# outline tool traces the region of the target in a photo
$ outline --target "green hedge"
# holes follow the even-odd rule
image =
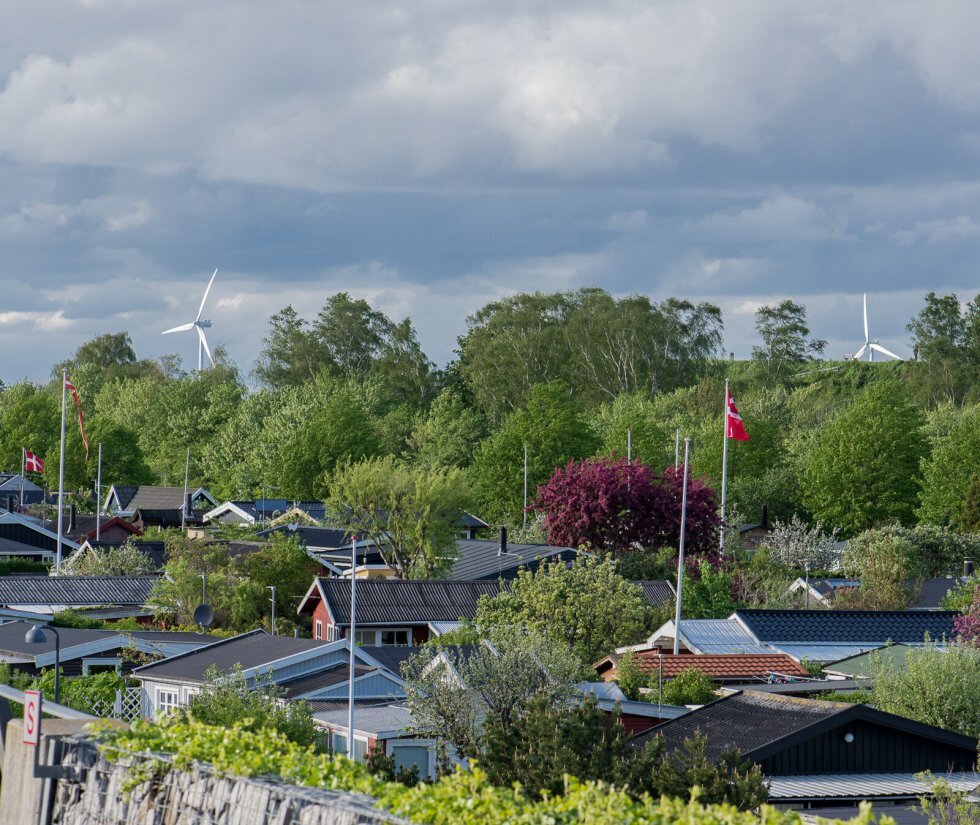
[[[377,798],[379,806],[421,825],[525,825],[544,822],[559,825],[578,823],[625,823],[629,825],[801,825],[800,816],[763,805],[759,813],[741,812],[728,805],[699,805],[696,789],[691,800],[641,798],[633,801],[627,794],[600,782],[581,782],[569,777],[564,795],[534,799],[524,794],[519,785],[506,789],[490,785],[481,769],[460,770],[431,784],[424,783],[412,788],[384,781],[370,773],[365,766],[296,745],[273,730],[249,731],[238,725],[227,727],[208,726],[194,721],[168,721],[157,723],[137,721],[128,728],[95,727],[103,753],[112,761],[132,753],[171,753],[174,767],[187,768],[195,761],[210,763],[221,773],[242,776],[276,776],[299,785],[363,793]],[[148,758],[131,778],[133,786],[168,766]],[[871,825],[877,820],[865,809],[851,825]],[[894,820],[884,815],[878,825],[895,825]]]

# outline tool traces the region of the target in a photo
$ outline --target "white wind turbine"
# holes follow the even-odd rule
[[[207,299],[218,270],[214,270],[203,297],[197,315],[194,321],[167,330],[160,334],[168,334],[196,329],[199,338],[198,347],[198,371],[203,370],[203,355],[206,353],[212,367],[216,364],[209,347],[203,329],[212,327],[211,320],[202,320],[202,316]]]
[[[855,360],[860,360],[866,351],[869,357],[869,361],[873,361],[875,351],[887,356],[896,360],[903,360],[898,356],[880,345],[878,339],[870,339],[869,332],[867,308],[867,296],[865,292],[863,302],[863,309],[864,331],[865,340],[863,346],[851,357]]]

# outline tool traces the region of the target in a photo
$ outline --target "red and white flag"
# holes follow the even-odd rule
[[[85,448],[85,461],[87,462],[89,454],[89,443],[85,432],[82,408],[79,396],[75,387],[66,375],[64,388],[71,393],[74,399],[76,405],[81,435]]]
[[[726,437],[733,440],[745,441],[749,440],[749,436],[745,428],[743,420],[735,404],[730,391],[728,391],[727,398],[726,425]]]
[[[25,449],[24,454],[24,466],[26,471],[37,472],[42,473],[44,470],[44,463],[42,459]]]

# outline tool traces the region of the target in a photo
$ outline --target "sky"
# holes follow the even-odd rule
[[[828,341],[828,358],[855,351],[863,341],[861,295],[868,292],[871,336],[901,356],[912,352],[905,326],[930,290],[970,299],[980,288],[975,262],[980,244],[980,5],[972,1],[610,0],[600,3],[571,0],[417,0],[413,3],[220,0],[52,0],[37,4],[5,1],[0,39],[0,340],[3,381],[45,378],[53,364],[99,333],[129,331],[141,358],[175,352],[196,366],[194,334],[160,337],[163,329],[192,320],[212,270],[220,270],[206,311],[211,345],[223,345],[246,375],[253,367],[272,313],[289,303],[308,318],[337,290],[365,298],[396,320],[411,316],[428,355],[441,366],[450,360],[469,313],[509,293],[600,286],[611,292],[710,301],[724,310],[726,352],[750,356],[757,307],[789,298],[806,305],[813,335]]]

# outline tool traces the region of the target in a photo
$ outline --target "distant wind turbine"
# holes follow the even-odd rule
[[[198,371],[203,370],[203,357],[205,353],[212,367],[216,365],[204,333],[204,328],[209,328],[213,325],[210,320],[202,320],[202,316],[206,302],[218,270],[214,270],[203,297],[197,315],[194,321],[167,330],[160,334],[168,334],[196,329],[199,338],[198,347]]]
[[[863,346],[851,357],[855,360],[860,360],[866,351],[868,353],[869,361],[873,361],[875,351],[899,361],[903,360],[898,356],[880,345],[878,339],[870,340],[867,309],[867,296],[865,292],[863,303],[864,335],[865,338]]]

